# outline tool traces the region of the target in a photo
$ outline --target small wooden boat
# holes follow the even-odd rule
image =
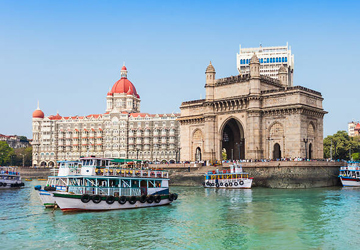
[[[30,178],[26,178],[25,181],[32,181],[32,179]]]

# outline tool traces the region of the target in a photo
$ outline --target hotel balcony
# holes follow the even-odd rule
[[[63,139],[65,137],[61,134],[59,134],[58,137],[59,139]]]

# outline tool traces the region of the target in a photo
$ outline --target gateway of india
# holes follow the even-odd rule
[[[322,107],[323,99],[321,93],[301,86],[293,86],[292,80],[293,68],[293,57],[287,47],[271,47],[266,48],[240,49],[238,56],[238,65],[239,75],[220,79],[216,79],[216,72],[214,66],[210,63],[205,71],[206,79],[205,86],[207,98],[203,99],[183,102],[180,108],[182,113],[178,118],[180,125],[181,160],[201,161],[200,160],[213,162],[224,158],[232,160],[243,159],[268,159],[291,158],[297,157],[315,159],[323,158],[323,116],[327,113]]]

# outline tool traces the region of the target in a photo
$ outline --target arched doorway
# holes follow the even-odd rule
[[[200,147],[197,147],[196,150],[195,157],[195,161],[201,161],[201,151]]]
[[[221,152],[225,150],[227,157],[228,160],[234,160],[245,159],[245,141],[243,128],[239,121],[233,118],[232,118],[228,120],[223,128],[222,133],[222,143]]]
[[[273,153],[273,159],[280,159],[281,157],[281,149],[279,144],[277,143],[275,143]]]
[[[309,146],[309,150],[308,159],[312,159],[312,143],[310,143]]]
[[[47,165],[47,163],[43,161],[44,162],[41,162],[40,166],[42,167],[46,167]]]

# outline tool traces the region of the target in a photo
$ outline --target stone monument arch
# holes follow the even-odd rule
[[[203,140],[201,148],[202,160],[213,162],[222,160],[222,151],[225,147],[228,159],[252,159],[305,157],[304,143],[303,138],[311,137],[311,146],[313,150],[310,157],[317,158],[323,158],[323,116],[327,113],[322,107],[323,99],[321,93],[301,86],[293,86],[287,83],[283,75],[284,69],[280,67],[278,74],[278,80],[260,74],[260,64],[258,58],[255,53],[249,61],[249,74],[244,74],[217,79],[215,69],[211,62],[205,70],[205,84],[206,98],[202,99],[183,102],[180,108],[181,114],[177,119],[180,123],[180,134],[181,160],[193,160],[198,143],[192,135],[196,129],[202,130]],[[311,133],[307,130],[310,123]]]
[[[237,118],[233,116],[229,116],[223,123],[219,132],[220,138],[220,152],[225,150],[228,160],[234,160],[245,159],[245,142],[244,129],[242,124]]]

